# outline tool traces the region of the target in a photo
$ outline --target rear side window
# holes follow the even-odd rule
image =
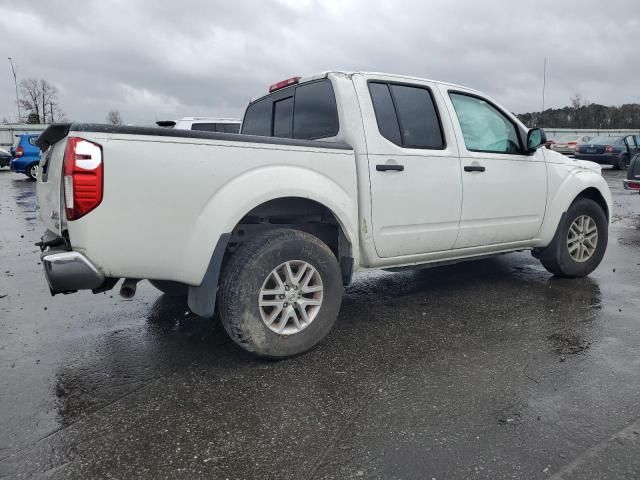
[[[373,103],[379,130],[383,137],[398,145],[402,145],[399,126],[395,109],[388,84],[376,83],[370,83],[369,88]]]
[[[445,145],[441,124],[431,92],[428,88],[422,87],[375,82],[371,82],[369,86],[378,125],[381,135],[396,144],[408,148],[443,149]]]
[[[29,137],[28,139],[28,143],[33,146],[37,146],[36,143],[36,141],[38,137]]]
[[[334,91],[330,80],[324,79],[317,81],[302,84],[273,94],[250,105],[246,111],[242,127],[242,134],[303,139],[318,139],[332,137],[338,134],[339,124],[337,108]]]

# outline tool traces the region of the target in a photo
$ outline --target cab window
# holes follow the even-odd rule
[[[450,92],[450,97],[457,115],[467,150],[477,152],[512,154],[521,154],[520,142],[515,124],[500,111],[484,99],[466,94]]]
[[[339,124],[337,106],[333,86],[328,78],[316,81],[307,82],[274,93],[249,105],[246,111],[241,131],[243,134],[302,139],[319,139],[337,136],[339,129]]]
[[[394,143],[405,148],[445,149],[445,142],[439,117],[431,91],[427,87],[379,82],[369,82],[369,89],[375,112],[379,130],[382,136]]]

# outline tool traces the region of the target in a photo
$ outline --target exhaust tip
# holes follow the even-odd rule
[[[120,295],[126,299],[130,299],[134,297],[136,293],[138,280],[136,279],[125,279],[120,289]]]

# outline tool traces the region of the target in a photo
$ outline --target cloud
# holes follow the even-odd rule
[[[61,2],[4,0],[0,5],[0,30],[13,33],[4,37],[0,52],[15,59],[19,77],[45,78],[59,87],[62,107],[73,120],[103,121],[108,110],[118,108],[127,123],[152,124],[156,119],[200,115],[240,117],[247,101],[280,79],[334,69],[385,71],[438,79],[466,85],[486,92],[514,112],[534,111],[540,109],[543,59],[548,57],[547,106],[563,106],[576,91],[592,102],[611,104],[640,102],[637,84],[640,66],[635,60],[640,39],[640,3],[612,0],[605,5],[595,0],[555,2],[458,1],[325,0],[221,1],[92,0]],[[15,117],[14,83],[7,62],[4,76],[0,74],[0,117]]]

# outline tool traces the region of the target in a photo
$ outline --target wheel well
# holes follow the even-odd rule
[[[609,211],[608,206],[604,198],[598,189],[594,187],[590,187],[580,193],[577,198],[588,198],[594,201],[601,206],[606,216],[607,220],[609,220]]]
[[[352,246],[333,212],[328,208],[320,203],[313,200],[296,197],[285,197],[268,201],[254,208],[241,219],[232,231],[225,256],[231,255],[248,239],[270,229],[286,227],[307,232],[319,238],[329,247],[338,260],[342,272],[343,282],[346,286],[350,282],[353,269],[353,263]]]

